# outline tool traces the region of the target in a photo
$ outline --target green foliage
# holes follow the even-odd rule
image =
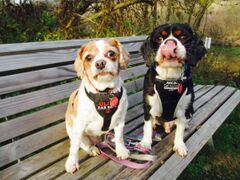
[[[218,47],[214,47],[216,48],[211,48],[211,49],[208,53],[207,57],[202,60],[194,70],[194,82],[197,84],[218,84],[236,87],[240,89],[240,60],[239,58],[240,48]]]
[[[57,20],[49,10],[46,4],[40,3],[33,4],[31,3],[18,5],[14,4],[6,4],[2,3],[0,6],[0,25],[1,23],[0,30],[0,43],[12,43],[21,42],[36,41],[40,41],[44,40],[47,35],[56,28],[57,24]]]

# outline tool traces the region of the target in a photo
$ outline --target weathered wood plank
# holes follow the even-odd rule
[[[206,103],[219,93],[220,91],[224,89],[224,86],[218,85],[220,86],[217,86],[211,89],[211,91],[205,91],[205,93],[208,92],[206,95],[201,97],[201,101],[196,100],[196,102],[195,102],[193,107],[195,108],[193,109],[198,109],[198,108]],[[197,93],[196,92],[196,96],[199,96],[200,93],[202,96],[202,90],[199,94]]]
[[[69,65],[65,66],[60,66],[52,68],[48,68],[46,69],[33,71],[5,76],[0,76],[0,95],[17,91],[35,87],[38,86],[42,86],[48,84],[65,80],[71,79],[76,77],[76,73],[73,67],[73,65]],[[138,64],[143,62],[143,60],[141,57],[137,59],[131,59],[129,65],[133,65]]]
[[[42,42],[19,43],[13,44],[4,44],[0,45],[0,55],[12,54],[23,53],[38,51],[46,51],[58,49],[77,48],[82,45],[90,41],[101,39],[107,39],[105,38],[96,38],[95,39],[91,39],[71,40],[66,40]],[[144,41],[147,37],[148,36],[130,36],[128,37],[116,37],[120,42],[124,44],[131,43],[140,42]]]
[[[0,102],[0,118],[3,117],[18,113],[37,107],[50,103],[69,97],[70,93],[74,91],[77,87],[78,88],[80,83],[78,81],[71,83],[69,83],[65,84],[33,92],[4,99],[3,98]],[[145,65],[140,65],[142,66],[133,67],[121,72],[122,80],[126,80],[133,77],[141,75],[145,72]]]
[[[137,79],[133,81],[126,82],[124,85],[125,88],[127,89],[128,93],[135,91],[138,91],[143,90],[143,83],[144,79],[143,77],[138,79]]]
[[[38,86],[40,86],[48,84],[65,80],[70,79],[76,77],[76,73],[73,69],[72,65],[68,65],[66,66],[61,66],[54,68],[50,68],[36,71],[32,71],[30,72],[7,76],[0,76],[0,95],[8,93],[26,89]]]
[[[60,64],[64,65],[73,63],[76,57],[78,49],[80,48],[75,48],[77,49],[71,49],[61,50],[42,52],[38,52],[27,54],[21,54],[6,56],[0,56],[0,62],[1,60],[0,69],[0,75],[5,74],[10,72],[13,74],[17,73],[17,70],[27,70],[31,71],[33,67],[34,68],[40,69],[44,67],[55,66],[59,66]],[[130,52],[137,52],[140,47],[142,43],[130,43],[123,46]],[[138,61],[141,60],[142,62],[141,57],[139,58],[131,58],[130,63],[131,66],[134,61]]]
[[[45,169],[44,170],[37,173],[29,179],[50,179],[59,176],[59,174],[63,174],[64,170],[64,165],[66,161],[67,157]],[[98,167],[107,161],[109,160],[102,159],[96,158],[98,159],[91,158],[83,167],[88,166],[90,166],[86,169],[80,169],[80,172],[77,173],[82,175],[81,176],[81,177],[85,176],[93,169],[97,167]],[[143,114],[143,112],[142,105],[138,105],[130,110],[128,112],[126,123],[127,124],[125,129],[128,129],[128,127],[127,127],[129,123],[128,122],[134,118]],[[136,119],[142,121],[142,115],[141,117]],[[80,178],[77,176],[72,176],[71,179],[75,177]],[[99,163],[95,164],[93,163],[97,161]],[[91,164],[89,165],[88,164],[89,162]],[[82,163],[80,166],[81,167],[82,167]],[[131,129],[128,130],[131,131]],[[63,179],[63,177],[60,178]],[[68,176],[70,175],[65,175]]]
[[[0,167],[9,163],[15,160],[23,157],[50,144],[62,139],[66,137],[65,122],[63,122],[59,124],[43,130],[39,132],[35,133],[6,145],[1,147],[0,156]],[[136,107],[131,110],[128,111],[129,115],[129,117],[127,113],[126,122],[132,120],[128,118],[134,118],[139,116],[142,111],[138,108],[140,107]],[[137,93],[129,96],[129,107],[135,106],[135,105],[139,103],[139,100],[135,100],[137,96],[141,95],[141,92]],[[31,142],[33,143],[28,143]]]
[[[93,177],[98,177],[98,179],[105,179],[105,172],[108,172],[107,179],[111,179],[112,178],[120,172],[124,167],[109,160],[107,163],[97,169],[96,168],[96,167],[92,170],[86,178],[87,179],[93,179]],[[143,117],[140,117],[130,122],[126,125],[126,129],[128,129],[129,130],[124,133],[126,133],[130,132],[137,127],[141,126],[143,123]],[[131,132],[134,134],[135,132],[139,134],[142,130],[139,130],[143,128],[139,128]],[[66,179],[72,177],[66,174],[64,176],[60,176],[61,179]],[[77,173],[78,174],[73,174],[79,178],[83,178],[83,177],[80,172],[79,174]],[[124,179],[129,176],[122,176],[120,177]],[[139,176],[137,176],[133,177],[130,177],[134,179],[135,178]],[[127,168],[130,172],[132,170],[128,168]],[[197,91],[199,87],[196,87],[196,89]],[[197,100],[198,101],[202,100],[201,99],[201,98]]]
[[[169,180],[176,179],[192,160],[207,142],[209,139],[215,132],[225,120],[235,107],[239,104],[240,100],[240,91],[238,91],[230,97],[202,126],[187,140],[186,144],[188,148],[188,155],[184,158],[182,158],[174,154],[161,166],[161,168],[156,171],[148,180],[163,179]]]
[[[50,165],[57,161],[59,159],[61,160],[43,171],[38,173],[36,176],[44,177],[47,178],[55,176],[55,174],[62,173],[64,170],[64,165],[66,158],[62,160],[62,157],[66,156],[68,152],[69,144],[68,140],[63,142],[58,144],[37,154],[35,157],[35,155],[22,162],[11,167],[5,170],[4,169],[2,173],[0,173],[0,177],[6,177],[6,179],[10,178],[11,179],[15,179],[27,177],[43,168],[48,166],[50,163]],[[127,123],[131,120],[137,117],[143,113],[142,105],[139,105],[129,110],[127,115],[126,122]],[[38,162],[40,158],[41,160],[42,161]],[[81,150],[80,153],[84,153]],[[32,167],[27,169],[26,170],[27,167]],[[50,155],[50,157],[46,156]],[[83,155],[79,156],[80,157]],[[55,168],[58,167],[57,169]]]
[[[54,178],[60,174],[62,174],[64,171],[64,166],[66,159],[67,158],[64,158],[46,169],[43,170],[31,177],[30,179],[40,179],[38,178],[45,179]],[[143,123],[143,119],[142,116],[130,122],[133,118],[138,116],[139,113],[139,115],[143,114],[143,110],[142,105],[139,105],[135,107],[128,111],[127,119],[126,120],[126,125],[125,129],[129,129],[130,133],[132,130],[133,129],[135,129],[133,121],[134,122],[136,122],[136,127]],[[203,86],[199,85],[194,87],[195,91],[196,91],[202,87]],[[109,166],[110,163],[110,168],[113,163],[115,166],[115,163],[111,161],[110,162],[106,164],[106,166]],[[140,128],[134,131],[135,132],[139,134],[138,130],[143,128]],[[87,172],[83,173],[78,173],[85,176]],[[103,166],[105,167],[105,165],[104,164]],[[61,178],[63,178],[62,176]]]
[[[0,100],[0,118],[8,116],[17,113],[21,112],[40,106],[53,102],[69,97],[70,93],[74,91],[75,89],[79,87],[79,82],[77,81],[78,82],[69,83],[41,90],[21,95]]]
[[[3,179],[20,179],[26,177],[39,170],[47,166],[51,163],[53,163],[61,159],[68,154],[69,142],[69,140],[66,140],[43,151],[27,159],[4,170],[0,171],[0,177]]]
[[[120,75],[124,81],[125,80],[132,78],[136,78],[137,76],[144,75],[146,73],[147,69],[147,68],[144,64],[142,65],[137,66],[130,68],[129,68],[126,70],[120,72]]]
[[[59,124],[41,131],[22,139],[18,140],[6,145],[1,147],[0,156],[0,167],[27,155],[44,147],[50,144],[62,139],[66,137],[65,123],[61,123]]]
[[[195,101],[197,99],[210,90],[215,86],[212,85],[207,85],[205,86],[200,89],[199,89],[198,93],[195,97]]]
[[[67,103],[63,103],[63,104],[58,105],[44,109],[34,113],[24,116],[8,121],[1,123],[0,124],[0,133],[2,134],[0,137],[0,142],[2,142],[25,133],[41,127],[45,125],[49,124],[60,119],[64,118],[65,110],[66,112]],[[125,86],[128,91],[129,92],[142,90],[143,78],[141,78],[134,81],[132,81],[125,83]],[[137,102],[139,102],[140,99],[141,101],[140,95],[136,95],[135,97],[139,97]]]
[[[67,108],[67,103],[63,103],[58,105],[41,110],[37,112],[8,121],[1,123],[0,124],[0,131],[1,135],[0,138],[0,142],[2,142],[18,136],[34,130],[40,128],[56,121],[64,118],[65,112]]]
[[[145,179],[161,166],[164,161],[173,153],[172,150],[172,144],[174,136],[174,132],[173,132],[153,147],[154,154],[158,156],[157,158],[158,160],[147,169],[141,170],[135,170],[127,168],[125,168],[120,174],[116,169],[117,173],[114,173],[114,169],[112,169],[112,178],[115,179],[121,179],[127,177],[130,179],[133,179],[137,177],[140,179]],[[234,91],[235,90],[231,88],[227,88],[220,93],[209,101],[208,103],[201,107],[200,108],[194,115],[192,119],[189,124],[189,127],[185,133],[185,139],[195,131],[199,125],[205,121],[218,107],[222,105],[222,104]],[[91,176],[94,176],[94,174],[102,170],[97,168]],[[198,101],[202,99],[200,98]]]

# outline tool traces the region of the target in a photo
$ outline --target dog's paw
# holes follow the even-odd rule
[[[173,148],[173,149],[176,153],[182,157],[186,156],[187,155],[187,151],[188,151],[186,146],[184,142],[180,143],[175,143],[174,147]]]
[[[79,169],[79,166],[78,159],[74,157],[70,156],[69,156],[65,164],[65,170],[69,173],[73,174],[75,171]]]
[[[140,146],[145,147],[143,148],[151,149],[151,142],[148,142],[143,140],[140,142]]]
[[[120,146],[122,147],[118,147],[116,150],[117,158],[122,159],[127,159],[130,155],[130,151],[124,146]]]
[[[99,149],[95,146],[91,146],[88,150],[87,153],[91,156],[98,156],[100,153]]]

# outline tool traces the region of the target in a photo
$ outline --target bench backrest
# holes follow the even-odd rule
[[[0,169],[4,169],[8,166],[27,158],[66,139],[67,137],[65,129],[64,116],[66,110],[68,98],[71,92],[79,87],[80,81],[76,76],[73,65],[79,46],[91,40],[85,40],[54,41],[50,42],[26,43],[0,45]],[[141,106],[142,96],[143,75],[147,71],[140,53],[139,49],[146,36],[139,36],[137,37],[122,37],[118,38],[123,44],[126,50],[131,53],[131,57],[128,69],[121,72],[124,82],[129,94],[129,109],[127,119],[128,125],[124,132],[132,131],[139,124],[132,121],[143,113]]]

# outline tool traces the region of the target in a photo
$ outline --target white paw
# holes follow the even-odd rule
[[[161,135],[158,133],[156,133],[154,137],[154,141],[161,141],[162,139]]]
[[[145,141],[146,140],[141,140],[140,145],[145,148],[150,149],[151,149],[151,142]]]
[[[100,153],[99,149],[95,146],[91,146],[88,150],[87,153],[91,156],[98,156]]]
[[[72,157],[74,156],[69,156],[65,164],[65,170],[69,173],[73,174],[75,171],[79,169],[79,167],[78,158]]]
[[[186,146],[184,142],[180,142],[182,143],[175,143],[174,147],[173,148],[173,149],[176,153],[182,157],[186,156],[187,155],[187,151],[188,151]]]
[[[121,146],[117,148],[116,149],[116,153],[118,158],[121,159],[126,159],[130,156],[130,152],[125,146]]]

